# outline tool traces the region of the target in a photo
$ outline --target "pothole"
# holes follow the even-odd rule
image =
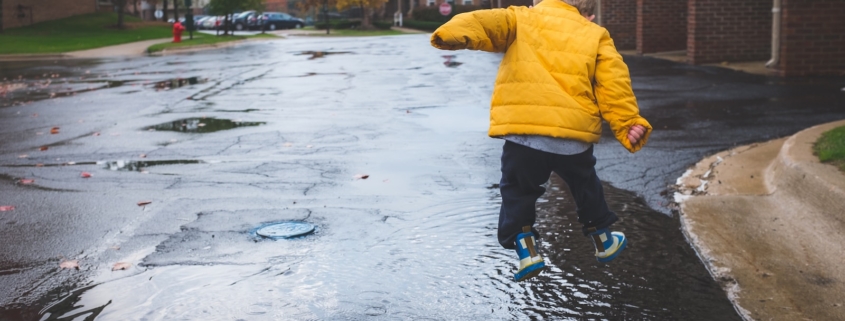
[[[130,161],[118,160],[116,161],[108,161],[96,162],[100,165],[105,165],[104,169],[115,171],[136,171],[140,172],[150,167],[166,165],[178,165],[199,164],[206,163],[200,160],[168,160],[146,161]]]
[[[173,131],[189,133],[208,133],[231,129],[241,127],[246,127],[257,126],[266,124],[266,122],[246,122],[237,120],[208,118],[188,118],[160,124],[145,128],[146,130],[165,131]]]
[[[186,78],[177,78],[156,82],[154,83],[154,87],[157,91],[160,90],[168,90],[185,86],[199,84],[207,82],[208,79],[204,78],[194,77],[190,77]]]
[[[297,54],[300,55],[310,55],[312,56],[308,59],[310,60],[320,58],[322,58],[329,55],[346,54],[350,54],[351,52],[338,51],[334,52],[328,51],[304,51]]]

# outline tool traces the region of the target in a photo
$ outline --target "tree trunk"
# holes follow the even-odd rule
[[[141,16],[141,14],[138,8],[138,6],[139,0],[133,0],[133,9],[136,16],[140,18]]]
[[[112,3],[117,9],[118,17],[117,28],[119,29],[123,29],[124,27],[124,20],[126,5],[126,1],[128,0],[113,0]]]
[[[362,16],[361,29],[367,30],[368,29],[372,29],[372,25],[370,21],[370,16],[367,11],[364,5],[363,1],[360,2],[360,7]]]
[[[167,14],[168,6],[168,0],[163,0],[163,7],[162,14],[163,12],[162,21],[167,22],[168,18],[168,12]]]
[[[174,20],[177,21],[179,20],[179,8],[178,6],[179,0],[173,0],[174,12]]]

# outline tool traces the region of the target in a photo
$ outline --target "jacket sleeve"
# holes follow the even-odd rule
[[[646,143],[652,131],[652,127],[645,118],[640,116],[637,102],[632,89],[629,71],[615,47],[609,33],[605,30],[599,44],[595,75],[595,83],[594,88],[599,108],[603,119],[608,122],[617,140],[632,153],[641,149]],[[646,133],[633,147],[627,139],[628,130],[635,125],[641,125],[646,128]]]
[[[478,10],[457,15],[440,27],[431,36],[431,45],[437,48],[447,50],[457,50],[462,49],[479,50],[491,52],[504,52],[514,40],[516,35],[516,15],[513,8],[502,9]]]

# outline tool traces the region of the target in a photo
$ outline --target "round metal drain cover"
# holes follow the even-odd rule
[[[315,226],[311,224],[303,222],[283,222],[271,224],[260,228],[255,232],[260,236],[277,239],[282,238],[290,238],[310,234],[315,230]]]

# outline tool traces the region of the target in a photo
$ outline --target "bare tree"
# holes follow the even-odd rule
[[[118,17],[117,28],[122,29],[125,27],[124,24],[125,9],[126,9],[127,0],[112,0],[113,5],[117,8]]]

